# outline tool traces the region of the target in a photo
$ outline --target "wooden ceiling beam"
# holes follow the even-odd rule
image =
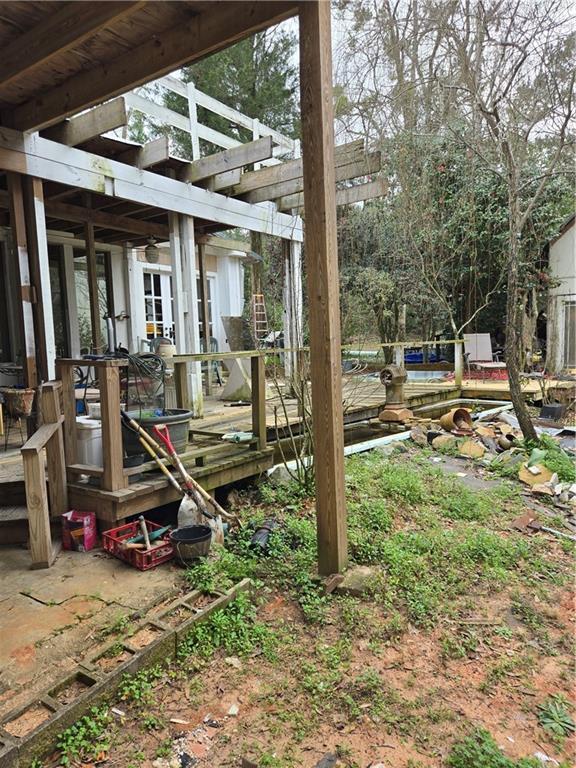
[[[0,66],[0,81],[3,87],[40,65],[80,44],[100,30],[144,5],[144,2],[86,2],[85,3],[69,2],[54,13],[50,12],[34,27],[16,38],[3,51]]]
[[[161,136],[146,143],[141,146],[136,146],[127,150],[114,158],[117,161],[129,164],[141,169],[146,169],[170,160],[169,136]]]
[[[264,0],[243,3],[241,8],[232,0],[222,0],[206,5],[201,13],[166,31],[151,36],[149,40],[112,60],[98,65],[74,75],[62,83],[38,95],[10,111],[6,118],[13,127],[22,130],[41,129],[83,110],[171,72],[181,66],[198,60],[298,13],[299,8],[296,0]],[[54,30],[53,39],[60,46],[58,32]],[[72,3],[74,12],[78,14],[78,3]],[[113,3],[102,3],[107,6]]]
[[[125,99],[120,97],[92,109],[78,116],[51,127],[42,132],[43,137],[71,146],[77,146],[86,142],[107,132],[126,125],[128,120],[128,116]]]

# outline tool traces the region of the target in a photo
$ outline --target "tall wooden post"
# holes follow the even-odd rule
[[[302,293],[301,243],[294,241],[282,240],[284,268],[283,301],[284,323],[284,347],[288,350],[284,356],[284,363],[286,378],[294,382],[298,382],[298,355],[296,351],[303,343],[303,323],[302,312],[303,308]]]
[[[208,285],[206,272],[205,255],[205,247],[202,242],[198,242],[198,257],[200,297],[200,304],[201,314],[200,319],[202,324],[204,340],[204,351],[210,354],[210,323],[208,299]],[[205,391],[208,396],[212,391],[212,361],[208,361],[206,365],[206,374]]]
[[[316,478],[316,501],[319,571],[323,575],[341,571],[347,566],[347,528],[343,458],[344,458],[339,297],[335,190],[330,3],[326,0],[311,0],[300,5],[300,75],[304,192],[306,203],[305,244],[309,306],[311,383],[314,439],[314,459]]]
[[[37,360],[40,378],[45,381],[54,379],[56,351],[52,303],[44,206],[43,185],[41,178],[25,177],[23,181],[24,200],[31,284],[34,286],[35,302],[33,307],[35,334],[37,350]]]
[[[93,352],[98,353],[103,351],[102,344],[100,322],[100,313],[97,278],[96,255],[93,222],[87,221],[84,228],[85,234],[85,244],[89,292],[90,311],[92,331],[92,340]],[[86,195],[86,206],[90,208],[90,200],[89,195]]]
[[[34,297],[30,279],[30,275],[23,192],[22,176],[14,173],[7,173],[10,211],[10,216],[15,254],[16,270],[20,294],[21,306],[18,318],[20,329],[19,335],[23,350],[22,359],[25,385],[29,387],[36,387],[38,382],[36,359],[36,350],[34,329],[33,306]]]

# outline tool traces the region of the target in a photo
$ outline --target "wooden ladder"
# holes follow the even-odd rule
[[[257,348],[264,346],[265,340],[269,333],[267,316],[265,303],[263,294],[253,294],[252,299],[252,329]]]

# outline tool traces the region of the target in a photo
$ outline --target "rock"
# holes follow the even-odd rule
[[[234,657],[225,657],[224,662],[225,660],[225,663],[232,667],[236,669],[241,669],[242,667],[242,662],[238,657],[232,656]]]
[[[272,484],[280,486],[281,485],[287,485],[292,484],[293,480],[287,468],[283,465],[277,465],[269,475],[269,480]]]
[[[394,451],[394,446],[391,444],[386,444],[376,448],[376,451],[382,455],[386,457],[388,457],[392,455]]]
[[[239,712],[239,706],[236,704],[232,704],[229,708],[227,712],[227,716],[234,717],[238,716]]]
[[[437,450],[446,449],[455,446],[457,441],[455,437],[451,435],[440,435],[434,438],[432,442],[432,446]]]
[[[355,566],[344,572],[342,581],[335,588],[334,592],[353,596],[360,597],[373,592],[377,578],[381,572],[375,568],[366,566]]]
[[[344,768],[345,764],[341,761],[336,754],[330,753],[321,758],[321,760],[316,764],[314,768]]]
[[[550,486],[546,484],[542,483],[537,483],[532,486],[532,493],[536,495],[540,495],[555,496],[554,492]]]
[[[475,432],[479,435],[483,437],[488,437],[494,440],[496,436],[496,432],[495,432],[494,428],[481,425],[475,426]]]
[[[468,457],[473,458],[482,458],[486,451],[485,447],[479,443],[472,440],[465,440],[459,447],[459,455]]]
[[[519,469],[518,478],[524,483],[531,486],[537,485],[541,485],[548,482],[552,476],[552,472],[542,465],[537,464],[531,467],[524,465]]]
[[[325,594],[330,594],[341,584],[344,579],[343,574],[333,574],[328,576],[324,584],[324,588]]]
[[[408,448],[405,443],[405,441],[398,441],[393,443],[393,447],[395,452],[398,453],[406,453],[408,452]]]
[[[550,485],[552,487],[556,486],[559,482],[559,478],[557,473],[553,473],[549,481],[548,482]]]
[[[428,445],[427,435],[427,431],[420,424],[415,424],[411,430],[411,439],[418,445],[425,447]]]

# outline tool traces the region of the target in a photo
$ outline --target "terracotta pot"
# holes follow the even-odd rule
[[[440,423],[443,429],[449,432],[456,429],[463,430],[470,430],[472,426],[472,420],[469,411],[464,408],[454,408],[440,418]]]
[[[35,390],[31,388],[2,388],[2,393],[4,397],[7,413],[13,418],[27,417],[31,415],[34,400]]]

